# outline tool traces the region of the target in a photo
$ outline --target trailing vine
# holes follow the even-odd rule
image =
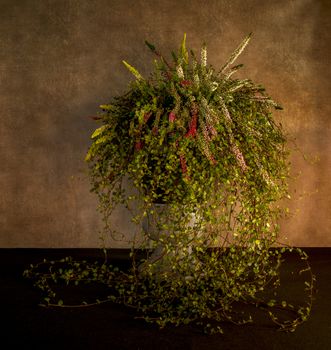
[[[171,64],[151,43],[145,42],[155,56],[153,73],[147,80],[129,63],[122,61],[135,77],[126,93],[101,106],[101,112],[94,119],[103,124],[92,133],[92,144],[86,156],[89,167],[93,192],[97,193],[107,234],[116,234],[112,224],[113,211],[119,204],[127,208],[133,222],[141,228],[139,234],[131,239],[130,269],[121,270],[111,265],[106,253],[104,263],[89,264],[68,258],[51,262],[46,260],[25,271],[25,276],[35,279],[35,284],[44,294],[42,305],[50,307],[75,307],[61,300],[53,287],[60,282],[67,284],[103,283],[110,291],[105,298],[82,304],[86,306],[112,301],[134,307],[138,316],[160,326],[196,323],[209,333],[221,333],[223,321],[243,324],[253,322],[253,315],[236,313],[237,303],[253,305],[265,311],[281,330],[292,331],[309,317],[312,304],[314,281],[305,252],[297,248],[279,245],[277,241],[279,231],[278,220],[285,213],[281,201],[289,198],[288,188],[289,166],[285,132],[272,116],[273,110],[282,108],[266,93],[264,88],[249,79],[236,79],[232,77],[243,65],[232,66],[250,41],[251,35],[247,36],[220,70],[216,71],[207,61],[207,48],[203,44],[199,60],[193,52],[187,52],[185,35],[178,53],[172,53]],[[296,306],[285,300],[277,300],[283,254],[294,250],[305,265],[300,272],[304,277],[303,286],[307,293],[307,303]],[[134,192],[128,190],[128,183],[135,188]]]

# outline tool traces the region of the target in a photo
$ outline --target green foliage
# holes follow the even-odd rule
[[[148,221],[154,232],[141,229],[142,239],[132,240],[132,267],[127,271],[117,271],[106,264],[91,267],[70,261],[65,262],[70,266],[47,275],[35,273],[40,288],[48,293],[45,299],[47,305],[56,305],[50,281],[99,281],[110,287],[113,293],[104,300],[118,302],[133,306],[146,321],[156,323],[161,327],[171,324],[178,325],[193,322],[203,326],[207,333],[223,332],[219,323],[226,320],[240,324],[251,322],[252,316],[241,319],[235,317],[233,306],[236,302],[250,303],[267,310],[270,317],[281,329],[292,330],[307,318],[310,311],[313,286],[313,275],[307,283],[309,299],[307,305],[296,308],[284,300],[263,300],[262,296],[266,289],[279,286],[279,270],[283,253],[290,248],[271,249],[277,242],[278,228],[277,221],[283,213],[278,201],[288,198],[289,165],[285,133],[273,118],[272,111],[281,107],[266,94],[264,88],[248,79],[233,79],[233,74],[243,65],[231,66],[249,43],[251,35],[247,36],[217,73],[207,62],[207,47],[202,46],[199,62],[194,53],[188,54],[185,35],[177,55],[173,53],[173,61],[169,64],[152,43],[145,43],[156,57],[154,70],[149,79],[144,79],[135,67],[123,62],[136,78],[126,93],[113,99],[109,104],[100,106],[102,110],[98,118],[102,125],[92,133],[92,144],[86,156],[90,171],[93,191],[98,195],[106,232],[114,233],[111,221],[113,209],[121,203],[132,212],[132,221],[139,225]],[[295,317],[280,322],[273,309],[293,310]],[[123,184],[126,178],[135,188],[137,194],[129,194]],[[137,259],[137,248],[148,251],[145,259]],[[296,250],[301,257],[305,257],[303,252]],[[58,306],[66,305],[60,299]]]

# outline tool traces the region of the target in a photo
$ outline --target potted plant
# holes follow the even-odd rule
[[[132,268],[118,275],[103,264],[99,272],[103,282],[111,286],[113,292],[108,299],[136,307],[146,321],[156,322],[160,327],[170,324],[185,324],[194,321],[210,332],[222,332],[219,322],[226,320],[240,324],[251,322],[251,316],[247,315],[240,319],[234,317],[233,306],[238,302],[250,303],[267,310],[273,321],[285,330],[292,330],[307,318],[310,311],[313,277],[307,282],[309,299],[306,305],[295,307],[282,300],[271,299],[264,294],[268,286],[277,286],[279,282],[279,269],[283,252],[290,248],[273,248],[277,241],[278,229],[277,221],[283,211],[279,201],[289,197],[288,188],[289,166],[285,132],[273,117],[272,111],[282,108],[268,96],[262,86],[248,79],[238,79],[233,76],[242,66],[233,64],[249,42],[251,35],[247,36],[232,54],[227,62],[218,70],[207,63],[207,46],[202,46],[199,59],[193,51],[187,52],[185,34],[180,49],[172,54],[171,64],[151,43],[145,42],[156,58],[153,73],[146,79],[129,63],[122,61],[135,77],[127,92],[101,107],[102,112],[93,118],[102,124],[92,134],[92,143],[86,156],[89,166],[93,191],[98,195],[105,223],[105,231],[111,232],[112,211],[119,204],[125,205],[132,213],[131,219],[141,227],[141,235],[132,242]],[[275,310],[287,309],[294,313],[294,318],[279,321]],[[128,180],[137,192],[129,193],[123,184]],[[140,250],[148,252],[143,260],[135,254]],[[307,261],[304,252],[297,250],[303,260]],[[73,278],[77,279],[83,272],[82,268]]]
[[[271,209],[271,204],[287,195],[287,181],[288,171],[284,132],[273,120],[271,110],[279,107],[265,92],[264,88],[248,79],[233,79],[233,75],[242,65],[232,66],[251,39],[248,35],[218,72],[207,63],[207,49],[203,45],[199,61],[191,50],[191,59],[184,38],[178,54],[172,52],[173,60],[170,64],[156,49],[154,45],[145,42],[158,59],[154,61],[154,71],[149,79],[143,78],[136,68],[124,61],[125,65],[136,78],[127,93],[114,99],[111,103],[100,106],[103,112],[96,118],[103,123],[92,135],[93,142],[86,157],[90,165],[93,190],[98,193],[103,210],[107,218],[115,203],[124,203],[129,207],[134,196],[127,196],[123,187],[123,178],[128,177],[138,191],[142,204],[135,221],[143,221],[146,233],[146,221],[153,221],[154,234],[148,231],[147,240],[153,236],[171,251],[178,253],[176,247],[181,246],[191,252],[192,244],[199,250],[206,247],[231,244],[239,239],[245,246],[264,245],[270,246],[275,239],[274,216],[277,212]],[[165,258],[170,254],[164,254],[158,263]],[[196,218],[192,225],[192,215]],[[164,237],[159,237],[161,231]]]

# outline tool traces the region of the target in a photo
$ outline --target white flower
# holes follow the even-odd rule
[[[201,50],[201,64],[204,68],[205,67],[207,66],[207,50],[205,45],[204,45]]]
[[[184,79],[184,73],[183,69],[181,65],[178,65],[176,68],[177,74],[180,79]]]

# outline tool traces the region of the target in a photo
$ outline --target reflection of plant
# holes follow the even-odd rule
[[[283,212],[276,202],[287,197],[288,164],[285,146],[286,138],[282,129],[274,120],[271,111],[280,107],[266,94],[264,88],[248,79],[234,79],[233,75],[242,65],[232,65],[250,41],[249,34],[230,57],[226,64],[217,72],[207,62],[207,48],[202,46],[200,61],[191,50],[190,60],[184,39],[178,53],[173,53],[173,63],[168,63],[152,44],[145,42],[157,58],[154,63],[154,73],[146,80],[134,67],[123,61],[136,78],[127,93],[114,99],[111,103],[101,106],[102,112],[97,118],[102,124],[92,135],[93,142],[85,158],[89,163],[93,191],[98,194],[107,230],[111,231],[111,214],[116,204],[123,204],[133,212],[132,220],[138,224],[146,217],[158,216],[160,234],[158,242],[150,243],[149,236],[142,232],[146,240],[133,242],[133,248],[161,247],[162,253],[154,262],[147,258],[144,263],[137,262],[136,249],[132,250],[132,268],[126,272],[117,273],[104,264],[87,272],[85,281],[101,281],[116,291],[105,300],[112,300],[136,307],[146,320],[155,322],[162,327],[168,324],[184,324],[194,321],[203,325],[206,331],[221,332],[219,321],[228,320],[238,323],[251,322],[251,316],[241,319],[235,318],[233,308],[235,302],[251,303],[267,310],[273,321],[285,330],[294,330],[297,325],[306,319],[312,303],[296,308],[284,301],[264,300],[263,295],[268,286],[276,288],[279,284],[279,270],[282,254],[288,248],[270,249],[276,242],[278,229],[277,220]],[[48,278],[80,281],[87,270],[78,263],[69,279],[62,271],[59,275],[39,276],[39,286],[50,293],[46,300],[49,305],[55,296],[51,291]],[[292,320],[279,321],[275,312],[276,308],[289,309],[296,315]],[[125,176],[133,183],[139,195],[129,195],[122,185]],[[167,203],[167,209],[161,212],[154,210],[157,202]],[[313,277],[307,286],[311,297]],[[307,257],[302,251],[297,250],[303,260]],[[192,214],[196,218],[192,225]]]

